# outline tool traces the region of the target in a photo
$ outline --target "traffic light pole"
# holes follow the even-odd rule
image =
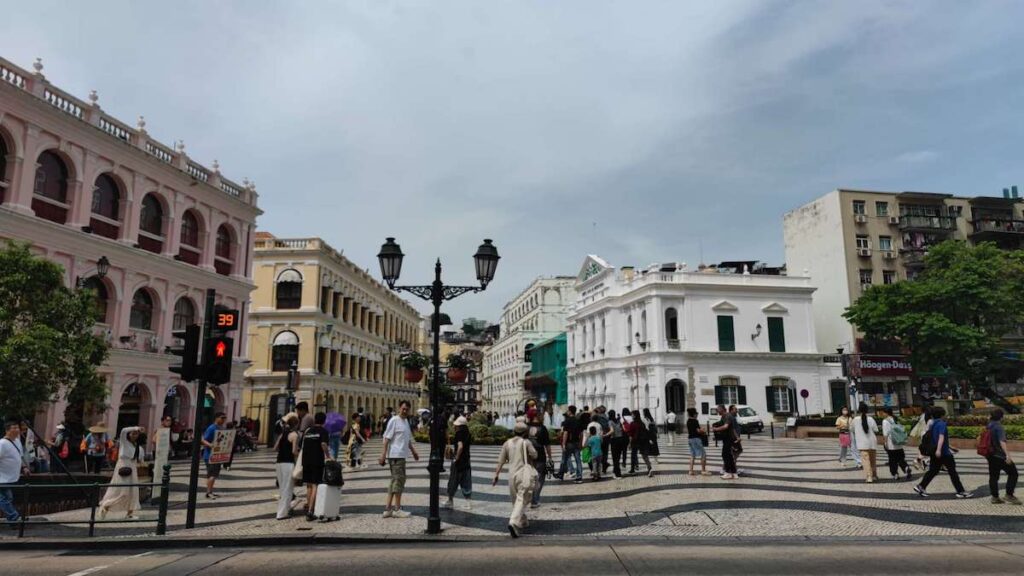
[[[196,511],[200,456],[202,448],[202,437],[205,432],[202,421],[206,392],[206,382],[205,367],[207,363],[206,352],[207,346],[203,345],[200,350],[202,355],[196,389],[196,405],[193,426],[192,453],[187,506],[186,529],[194,528]],[[215,290],[207,289],[203,332],[202,337],[204,342],[211,335],[213,323],[214,311]]]

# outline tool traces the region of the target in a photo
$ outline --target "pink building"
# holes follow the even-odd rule
[[[31,242],[34,252],[63,266],[68,287],[80,280],[97,291],[101,311],[95,328],[111,345],[109,361],[100,369],[107,379],[110,395],[106,413],[98,413],[86,406],[50,405],[37,415],[35,424],[40,433],[50,436],[59,422],[88,426],[102,419],[112,429],[139,424],[153,429],[167,413],[191,427],[196,403],[194,384],[183,384],[167,369],[172,357],[163,353],[174,328],[202,321],[206,288],[216,289],[218,305],[243,311],[242,326],[235,335],[235,357],[240,360],[246,353],[247,303],[252,288],[251,265],[255,219],[260,213],[253,184],[238,185],[221,176],[216,160],[209,169],[188,158],[181,143],[171,148],[148,137],[142,116],[134,128],[102,112],[95,91],[86,103],[48,83],[37,60],[31,73],[0,58],[0,238]],[[213,389],[202,402],[208,411],[224,410],[232,420],[240,417],[244,365],[237,361],[232,382]],[[109,272],[99,279],[96,264],[103,256],[109,260]]]

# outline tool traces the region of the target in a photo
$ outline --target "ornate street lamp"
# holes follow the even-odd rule
[[[444,301],[453,299],[466,293],[483,291],[493,279],[500,256],[491,239],[485,239],[474,256],[475,270],[480,286],[445,286],[441,279],[442,268],[440,258],[435,262],[435,280],[431,285],[408,286],[395,286],[399,278],[404,255],[393,237],[388,237],[378,254],[382,277],[391,290],[407,292],[432,303],[434,308],[431,320],[433,339],[433,364],[429,387],[431,411],[430,441],[431,445],[428,469],[430,481],[428,526],[427,533],[438,534],[441,530],[439,506],[440,473],[443,466],[444,434],[444,423],[440,417],[442,407],[440,397],[441,372],[440,367],[440,329],[442,318],[440,307]]]
[[[97,262],[96,267],[96,271],[93,276],[101,280],[106,276],[109,269],[110,262],[106,256],[101,256]],[[76,288],[80,289],[84,288],[90,277],[84,277],[80,276],[76,278]]]

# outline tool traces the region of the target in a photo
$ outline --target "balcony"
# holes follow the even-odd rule
[[[938,231],[946,231],[953,232],[956,228],[956,218],[949,216],[922,216],[906,215],[899,218],[899,230]]]
[[[667,348],[670,350],[680,350],[680,340],[676,339],[667,339]]]
[[[971,239],[976,241],[991,240],[995,240],[1005,238],[1024,238],[1024,220],[987,218],[985,219],[978,219],[971,222],[972,228]]]
[[[919,268],[924,266],[924,259],[928,252],[927,248],[905,248],[900,250],[900,253],[904,266],[908,268]]]

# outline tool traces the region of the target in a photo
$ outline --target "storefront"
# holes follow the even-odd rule
[[[848,357],[849,376],[854,383],[854,408],[862,401],[867,404],[873,413],[880,407],[892,408],[898,413],[914,413],[916,401],[912,384],[913,368],[906,356],[853,354]]]

